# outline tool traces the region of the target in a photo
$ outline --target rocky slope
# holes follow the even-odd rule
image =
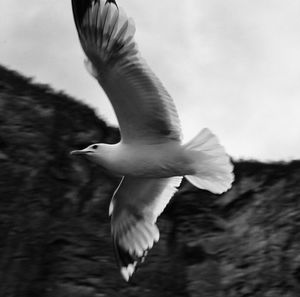
[[[0,66],[0,296],[7,297],[61,297],[65,296],[84,297],[117,296],[214,296],[225,297],[255,296],[259,297],[300,296],[300,240],[298,232],[300,223],[300,161],[285,163],[265,164],[254,161],[240,161],[235,164],[236,180],[232,189],[221,197],[196,189],[185,181],[159,220],[161,239],[148,256],[146,262],[141,266],[130,284],[123,282],[115,265],[110,236],[108,206],[111,195],[119,181],[84,159],[72,158],[69,154],[70,150],[84,147],[93,142],[115,143],[119,137],[118,131],[107,126],[92,110],[64,94],[55,92],[49,86],[33,84],[29,79]]]

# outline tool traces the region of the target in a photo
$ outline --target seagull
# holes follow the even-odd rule
[[[215,135],[207,128],[202,129],[193,139],[186,143],[182,143],[182,136],[179,118],[172,98],[142,57],[134,39],[135,27],[133,20],[113,1],[99,0],[72,0],[73,15],[81,46],[86,56],[85,65],[89,73],[97,80],[111,102],[118,120],[121,136],[121,141],[115,144],[95,143],[84,149],[72,151],[72,155],[83,155],[103,168],[122,178],[120,183],[114,193],[109,208],[109,215],[111,219],[111,231],[116,258],[123,278],[127,281],[132,277],[137,265],[143,262],[148,252],[159,239],[159,232],[156,221],[180,185],[183,177],[196,187],[216,194],[220,194],[230,189],[234,179],[233,168],[229,157]]]

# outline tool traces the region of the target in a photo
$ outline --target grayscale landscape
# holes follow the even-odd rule
[[[0,71],[0,297],[67,297],[141,296],[232,297],[297,297],[300,293],[300,237],[299,233],[300,217],[300,161],[278,162],[259,162],[255,160],[234,160],[236,178],[231,190],[221,196],[197,189],[184,180],[180,188],[158,220],[161,237],[128,284],[122,279],[115,261],[110,233],[110,223],[108,208],[111,197],[120,180],[86,159],[71,157],[69,152],[96,142],[115,143],[119,138],[119,132],[97,116],[91,108],[62,92],[58,92],[46,85],[36,83],[18,73],[1,66]]]

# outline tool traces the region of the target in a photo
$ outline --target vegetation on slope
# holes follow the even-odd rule
[[[115,264],[110,235],[108,212],[109,200],[119,180],[83,158],[73,158],[68,154],[71,150],[85,147],[94,142],[115,143],[119,138],[118,131],[107,126],[90,108],[62,93],[54,92],[49,86],[33,84],[31,80],[0,66],[0,296],[32,297],[95,296],[224,296],[228,297],[255,296],[260,297],[299,296],[300,284],[300,259],[299,254],[300,242],[298,232],[300,221],[300,162],[266,164],[253,161],[240,161],[235,164],[236,181],[231,191],[221,196],[198,190],[185,181],[158,222],[161,232],[161,239],[151,252],[129,285],[123,281]]]

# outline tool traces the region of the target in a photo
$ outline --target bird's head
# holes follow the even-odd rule
[[[102,144],[93,144],[81,150],[75,150],[70,152],[71,155],[83,155],[91,157],[96,156],[101,154],[101,152]]]

